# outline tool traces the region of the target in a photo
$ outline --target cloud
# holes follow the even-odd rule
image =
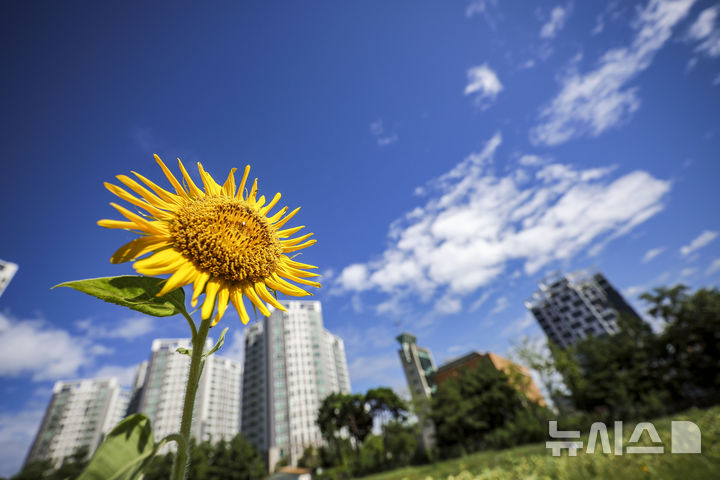
[[[92,378],[109,378],[113,377],[117,379],[120,385],[125,388],[131,387],[134,381],[137,371],[138,365],[123,366],[111,365],[104,365],[88,377]]]
[[[499,297],[496,301],[495,307],[493,309],[490,313],[491,315],[499,313],[507,309],[510,305],[510,303],[506,296],[502,296],[504,297]]]
[[[718,258],[713,261],[710,265],[706,271],[706,275],[709,276],[719,271],[720,271],[720,258]]]
[[[45,412],[45,408],[36,405],[32,405],[24,410],[12,412],[6,412],[0,413],[0,476],[11,476],[20,470]]]
[[[496,29],[496,23],[500,16],[497,12],[494,11],[497,4],[497,0],[473,0],[466,6],[465,15],[467,18],[471,18],[477,15],[481,15],[485,21],[492,29]]]
[[[688,28],[687,36],[688,40],[699,42],[695,49],[696,52],[701,53],[713,58],[720,56],[720,29],[717,25],[717,19],[720,14],[720,6],[716,5],[702,11],[694,23]]]
[[[629,46],[608,51],[601,57],[595,69],[585,74],[571,72],[564,77],[560,93],[540,112],[538,124],[530,130],[530,139],[534,144],[555,145],[583,135],[598,136],[609,128],[616,127],[628,120],[641,104],[635,87],[627,87],[628,82],[650,66],[656,52],[661,49],[670,37],[674,26],[686,16],[694,0],[650,0],[646,7],[641,10],[634,24],[635,37]]]
[[[691,267],[690,268],[686,268],[684,269],[680,272],[680,276],[681,278],[685,278],[691,276],[697,272],[697,268]]]
[[[555,6],[551,12],[550,18],[542,27],[540,33],[540,38],[550,39],[555,37],[559,31],[563,28],[568,15],[568,10],[560,6]]]
[[[665,249],[665,247],[658,247],[660,248],[656,248],[648,250],[643,257],[642,260],[643,263],[646,263],[650,261],[662,253]]]
[[[706,230],[697,237],[691,241],[688,245],[681,247],[680,251],[683,256],[687,257],[687,256],[705,246],[714,240],[718,236],[718,232]]]
[[[471,95],[474,96],[474,102],[477,107],[483,110],[487,109],[496,98],[500,91],[502,91],[503,87],[495,72],[487,66],[487,64],[470,68],[467,72],[468,83],[464,91],[465,96]]]
[[[416,207],[389,226],[389,245],[381,255],[364,263],[355,263],[342,269],[336,288],[339,292],[350,293],[374,290],[389,296],[381,305],[384,314],[407,314],[412,305],[442,301],[457,302],[505,274],[509,261],[523,262],[525,274],[534,274],[551,262],[567,260],[598,242],[606,242],[625,234],[663,209],[663,198],[671,188],[670,182],[657,179],[640,169],[616,178],[610,178],[613,168],[596,168],[581,170],[559,163],[544,165],[528,170],[533,182],[519,182],[513,171],[500,176],[492,172],[493,158],[502,141],[498,132],[486,144],[483,150],[470,155],[448,172],[427,183],[428,197],[425,205]],[[469,307],[476,310],[486,299],[480,297]]]
[[[56,328],[39,319],[17,319],[6,313],[0,313],[0,376],[14,377],[24,375],[30,376],[33,381],[56,380],[62,377],[74,377],[80,368],[86,366],[94,360],[96,356],[109,353],[109,349],[100,345],[92,343],[88,339],[74,336],[65,330]]]
[[[89,319],[81,320],[75,323],[76,327],[84,332],[87,337],[132,340],[147,334],[154,330],[155,326],[154,320],[146,315],[141,317],[132,317],[118,321],[114,321],[112,327],[101,325],[97,325],[93,320]]]
[[[501,331],[500,336],[502,337],[506,337],[518,335],[531,326],[535,323],[535,318],[530,312],[526,312],[524,316],[510,323]]]
[[[394,133],[387,134],[382,119],[378,119],[370,124],[370,132],[376,139],[378,146],[382,147],[387,146],[394,143],[399,140],[398,134]]]

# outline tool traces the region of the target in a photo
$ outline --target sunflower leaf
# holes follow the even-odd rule
[[[228,327],[226,327],[221,333],[219,338],[217,342],[213,348],[209,351],[207,353],[203,354],[203,358],[206,358],[217,351],[223,346],[225,339],[226,332],[228,331]]]
[[[182,347],[178,347],[176,350],[177,353],[186,355],[191,356],[192,354],[192,350]]]
[[[106,437],[95,453],[87,466],[80,476],[78,480],[131,480],[140,478],[144,469],[157,451],[149,418],[142,414],[136,414],[128,417],[120,422]]]
[[[159,298],[155,295],[162,289],[165,279],[145,276],[116,276],[65,282],[53,287],[69,287],[108,302],[123,306],[153,316],[164,317],[186,312],[185,307],[185,294],[182,288],[176,289]]]

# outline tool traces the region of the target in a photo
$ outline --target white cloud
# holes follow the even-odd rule
[[[561,29],[563,28],[568,15],[568,10],[560,6],[555,6],[551,12],[549,20],[542,26],[539,37],[547,39],[554,38]]]
[[[376,139],[378,146],[382,147],[390,145],[398,141],[400,139],[396,133],[387,133],[382,119],[378,119],[370,124],[370,132]]]
[[[720,271],[720,258],[718,258],[713,261],[710,265],[706,271],[706,275],[709,276],[719,271]]]
[[[448,308],[453,309],[464,297],[489,284],[505,272],[509,261],[523,261],[525,274],[533,274],[552,262],[567,260],[598,242],[606,242],[625,234],[663,209],[662,201],[672,185],[640,170],[611,179],[612,168],[576,169],[569,165],[551,164],[532,170],[535,182],[518,183],[512,170],[501,177],[492,172],[492,160],[501,143],[499,132],[489,140],[481,152],[470,155],[448,172],[428,184],[428,201],[391,224],[389,230],[389,246],[377,259],[350,265],[341,271],[336,289],[354,293],[371,289],[386,293],[388,297],[377,309],[385,314],[408,314],[407,304],[434,303],[441,299],[454,299]],[[487,299],[482,296],[471,304],[470,309],[477,309]]]
[[[662,253],[665,249],[665,247],[660,247],[658,248],[654,248],[647,251],[643,257],[642,260],[643,263],[646,263],[650,261]]]
[[[93,320],[87,319],[76,322],[76,327],[82,330],[87,337],[96,338],[108,338],[129,340],[133,340],[149,333],[155,328],[155,319],[147,316],[139,316],[137,317],[132,317],[113,322],[113,326],[109,327],[105,325],[98,325]]]
[[[17,319],[6,313],[0,313],[0,376],[14,377],[24,375],[30,376],[34,381],[51,380],[75,376],[80,368],[89,365],[96,356],[108,353],[108,348],[92,343],[87,339],[73,336],[65,330],[54,327],[39,319]]]
[[[0,413],[0,476],[11,476],[20,470],[45,412],[43,407],[34,405],[21,411]]]
[[[502,296],[504,297],[499,297],[496,301],[495,307],[493,309],[490,313],[491,315],[499,313],[507,309],[510,305],[510,303],[506,296]]]
[[[120,385],[126,388],[131,387],[134,381],[138,365],[123,366],[111,365],[104,365],[88,377],[95,378],[108,378],[113,377],[117,379]]]
[[[680,272],[680,276],[681,278],[685,278],[691,276],[697,272],[697,268],[691,267],[690,268],[686,268],[684,269]]]
[[[495,72],[487,66],[487,64],[470,68],[467,72],[468,83],[464,91],[464,95],[473,95],[475,105],[482,110],[487,109],[496,98],[500,91],[502,91],[503,87]]]
[[[720,14],[720,6],[716,5],[702,11],[694,23],[688,28],[687,36],[689,40],[700,42],[694,50],[699,53],[703,53],[710,57],[716,57],[720,56],[720,29],[717,25],[717,19]]]
[[[624,123],[641,106],[636,87],[627,87],[628,82],[650,66],[656,52],[663,47],[671,35],[672,29],[688,12],[694,0],[650,0],[646,7],[640,12],[633,26],[637,33],[629,46],[608,51],[601,57],[595,69],[583,75],[573,72],[566,75],[560,93],[540,112],[540,123],[531,129],[530,138],[536,144],[555,145],[582,135],[597,136],[608,129]]]
[[[483,294],[470,305],[469,310],[471,312],[477,311],[489,298],[490,296],[490,292],[484,292]]]
[[[683,256],[687,256],[705,246],[717,238],[718,232],[706,230],[697,237],[691,241],[688,245],[681,247],[680,251]]]
[[[503,337],[515,336],[521,333],[535,323],[535,318],[530,312],[526,312],[524,316],[510,323],[501,331],[500,335]]]
[[[544,159],[538,155],[527,154],[520,156],[519,163],[524,166],[538,166],[547,163],[546,159]]]

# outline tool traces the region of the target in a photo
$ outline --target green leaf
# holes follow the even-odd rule
[[[165,317],[185,312],[185,294],[182,288],[176,289],[161,297],[155,295],[161,290],[165,280],[161,278],[142,276],[117,276],[65,282],[53,287],[69,287],[108,302],[127,307],[146,314],[159,317]]]
[[[206,358],[217,351],[223,346],[225,338],[226,332],[228,331],[228,327],[226,327],[221,333],[219,338],[217,342],[213,348],[209,351],[207,353],[203,354],[203,359]]]
[[[191,356],[193,350],[182,347],[178,347],[176,350],[176,352],[181,354]]]
[[[157,449],[148,417],[142,414],[136,414],[128,417],[120,422],[106,437],[93,456],[89,464],[77,480],[131,480],[139,478],[142,473],[142,469],[148,464]]]

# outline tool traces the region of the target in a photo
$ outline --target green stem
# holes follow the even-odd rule
[[[181,424],[180,434],[186,442],[182,447],[178,441],[178,448],[173,469],[172,480],[184,480],[186,477],[186,472],[188,464],[190,451],[190,437],[195,399],[204,363],[202,357],[211,322],[210,318],[201,322],[198,332],[193,331],[192,344],[192,351]],[[183,313],[188,321],[194,326],[194,323],[187,313]]]

